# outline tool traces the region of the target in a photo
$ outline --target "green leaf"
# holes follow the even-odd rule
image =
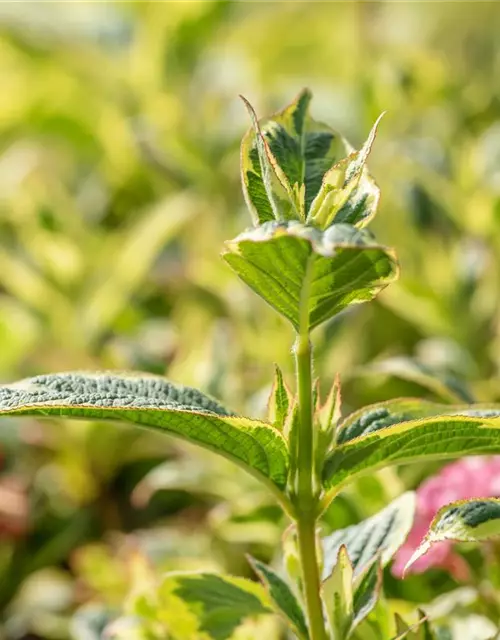
[[[333,640],[345,640],[348,636],[351,629],[354,617],[353,592],[353,567],[350,561],[346,546],[342,545],[339,550],[336,562],[331,574],[322,584],[323,597],[327,617],[332,634]]]
[[[272,612],[268,598],[263,588],[259,585],[246,579],[223,575],[207,573],[175,573],[166,575],[159,588],[160,601],[170,602],[169,611],[173,612],[176,607],[172,607],[172,597],[181,601],[181,605],[187,607],[187,613],[189,617],[193,616],[197,619],[198,632],[211,640],[226,640],[230,638],[235,630],[239,626],[249,617]]]
[[[331,128],[312,119],[308,112],[311,94],[308,90],[304,90],[288,107],[269,118],[263,119],[248,132],[243,140],[241,150],[241,171],[245,198],[257,224],[274,219],[288,219],[294,211],[294,217],[304,220],[311,204],[321,187],[323,176],[333,165],[348,153],[344,140]],[[270,179],[267,174],[269,165],[274,171],[275,178]],[[270,196],[269,191],[270,184],[278,187],[276,192]]]
[[[51,416],[131,422],[153,430],[180,437],[216,452],[239,464],[275,490],[284,488],[287,479],[288,455],[285,440],[279,432],[267,423],[232,415],[217,402],[195,389],[176,385],[161,377],[140,374],[86,373],[65,373],[39,376],[10,385],[0,387],[0,415],[15,415]]]
[[[357,370],[362,374],[374,374],[379,377],[385,375],[397,377],[417,384],[430,391],[442,400],[450,402],[459,402],[474,403],[474,397],[463,382],[450,374],[438,373],[423,363],[411,358],[400,356],[371,363]]]
[[[384,113],[377,120],[372,129],[366,142],[360,150],[351,152],[349,156],[338,162],[324,174],[321,188],[311,205],[307,221],[326,229],[335,222],[349,223],[355,225],[367,224],[376,211],[379,198],[379,191],[367,172],[366,167],[366,162],[375,138],[379,123]]]
[[[294,221],[286,223],[276,223],[270,222],[245,232],[229,243],[223,256],[240,278],[282,315],[288,319],[296,329],[312,329],[339,313],[351,304],[372,300],[381,290],[397,277],[397,264],[393,253],[388,249],[374,243],[370,235],[347,224],[334,225],[323,232],[315,228]]]
[[[316,473],[319,481],[321,484],[321,475],[325,457],[331,447],[336,435],[336,431],[341,415],[341,392],[340,379],[337,373],[334,383],[323,405],[321,403],[318,396],[315,406],[314,423],[317,427],[316,469]]]
[[[284,383],[283,375],[279,367],[276,364],[275,369],[275,374],[268,406],[268,420],[276,428],[282,431],[284,427],[285,422],[292,400],[292,395],[285,382]]]
[[[379,596],[382,584],[382,563],[378,557],[361,576],[355,589],[353,601],[353,611],[354,615],[352,629],[353,629],[365,619],[375,607]]]
[[[427,534],[405,567],[405,571],[429,550],[434,543],[448,540],[468,542],[479,542],[500,536],[500,499],[492,498],[463,500],[452,503],[440,509],[431,524]]]
[[[255,571],[262,581],[266,590],[279,613],[281,613],[292,627],[297,636],[302,640],[307,640],[309,636],[306,622],[303,610],[297,599],[286,582],[285,582],[269,567],[257,560],[250,558],[250,561]]]
[[[330,535],[323,538],[322,542],[324,551],[324,577],[330,576],[340,550],[345,545],[354,570],[354,575],[358,576],[370,566],[379,555],[382,567],[388,563],[405,540],[413,523],[415,508],[415,492],[406,492],[377,514],[355,525],[334,532]]]
[[[347,483],[360,476],[391,465],[426,460],[446,459],[466,455],[491,454],[500,453],[500,407],[492,405],[472,405],[460,406],[442,405],[416,399],[400,399],[369,406],[349,416],[340,427],[336,447],[327,459],[324,466],[323,481],[326,487],[331,489],[331,493],[325,497],[324,504]]]
[[[242,141],[241,156],[241,165],[243,189],[247,205],[253,215],[255,224],[259,224],[272,220],[284,220],[294,217],[293,212],[297,211],[290,186],[286,177],[278,164],[266,138],[263,134],[254,110],[247,100],[241,96],[252,120],[253,129],[248,132]]]

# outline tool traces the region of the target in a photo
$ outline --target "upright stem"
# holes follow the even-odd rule
[[[314,491],[314,443],[312,393],[312,349],[308,332],[302,332],[297,338],[295,348],[300,426],[298,430],[296,505],[296,519],[303,586],[305,596],[311,640],[326,640],[326,636],[320,592],[320,579],[318,561],[316,550],[316,531],[317,497]]]

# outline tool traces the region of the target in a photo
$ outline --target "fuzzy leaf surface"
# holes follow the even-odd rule
[[[500,453],[500,407],[496,405],[469,405],[461,406],[443,405],[416,399],[400,399],[372,405],[354,413],[341,424],[337,437],[337,446],[327,459],[324,466],[323,479],[325,486],[336,491],[355,478],[387,466],[424,460],[446,459],[461,456]]]
[[[292,323],[295,329],[301,327],[311,329],[341,312],[349,305],[373,299],[380,291],[397,277],[398,268],[394,255],[390,250],[375,243],[367,232],[358,230],[351,225],[343,224],[334,225],[323,232],[316,228],[293,221],[285,223],[268,223],[247,231],[228,243],[224,258],[245,283]]]
[[[388,563],[405,540],[412,526],[415,510],[415,494],[411,492],[406,492],[377,514],[355,525],[336,531],[322,539],[324,554],[324,578],[328,577],[334,569],[341,548],[345,547],[354,570],[354,576],[358,576],[380,556],[382,567]]]
[[[405,570],[426,553],[434,543],[447,540],[467,542],[479,542],[500,536],[500,499],[491,498],[456,501],[440,509],[431,524],[428,533],[406,565]]]
[[[161,377],[138,374],[90,373],[64,373],[38,376],[14,384],[0,387],[0,415],[54,416],[59,417],[122,421],[131,423],[167,434],[177,436],[223,455],[246,469],[275,488],[282,489],[286,483],[288,464],[288,454],[283,436],[268,423],[232,415],[216,401],[195,389],[174,384]]]

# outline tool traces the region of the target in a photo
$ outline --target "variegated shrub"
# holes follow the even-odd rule
[[[380,192],[366,165],[376,135],[378,120],[360,150],[355,150],[339,133],[310,117],[311,94],[304,90],[293,103],[277,114],[259,121],[250,105],[245,101],[253,124],[240,147],[243,192],[254,225],[227,243],[223,257],[238,276],[292,325],[295,335],[296,385],[291,391],[277,368],[266,420],[238,415],[198,390],[173,384],[160,377],[133,373],[66,373],[43,375],[0,388],[0,413],[4,416],[61,417],[121,421],[184,439],[222,455],[244,468],[268,487],[291,520],[286,555],[295,554],[297,571],[287,576],[255,559],[250,561],[261,584],[240,578],[207,573],[170,573],[136,600],[133,625],[153,624],[175,640],[226,640],[247,617],[278,614],[291,633],[302,640],[342,640],[365,637],[362,625],[379,605],[383,567],[390,562],[411,528],[415,506],[414,493],[404,493],[375,517],[317,540],[321,515],[344,487],[359,477],[396,464],[500,452],[500,408],[489,406],[448,406],[415,399],[399,399],[364,408],[342,420],[339,382],[335,381],[327,398],[319,399],[313,377],[312,330],[356,304],[371,300],[399,275],[394,251],[375,239],[366,227],[377,211]],[[488,538],[500,531],[499,501],[480,501],[456,503],[439,513],[417,557],[436,540],[454,538],[468,540]],[[384,622],[375,618],[371,624],[371,638],[434,637],[424,616],[418,630],[399,619]]]

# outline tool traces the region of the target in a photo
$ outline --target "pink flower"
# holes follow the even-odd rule
[[[399,550],[396,556],[392,571],[396,577],[402,577],[404,567],[426,534],[433,518],[441,507],[457,500],[484,497],[500,497],[500,456],[492,457],[475,457],[465,458],[446,466],[436,475],[425,481],[417,491],[417,504],[414,525],[405,543]],[[453,549],[453,542],[446,541],[434,544],[429,551],[412,565],[408,572],[421,573],[432,567],[446,568],[457,580],[465,581],[469,574],[467,564]]]

